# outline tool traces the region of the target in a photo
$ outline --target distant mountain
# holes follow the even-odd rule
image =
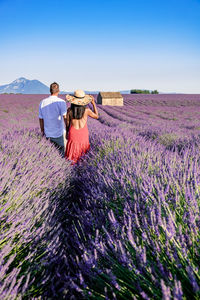
[[[50,94],[49,87],[37,80],[29,80],[23,77],[20,77],[12,82],[12,83],[0,86],[0,94],[5,93],[11,93],[18,94],[16,93],[25,94]],[[97,94],[100,92],[96,91],[85,91],[86,94]],[[65,94],[67,93],[72,94],[75,92],[71,92],[61,91],[60,94]]]
[[[23,77],[20,77],[9,84],[0,86],[0,94],[5,93],[13,93],[32,94],[49,94],[49,87],[37,80],[29,80]]]
[[[42,83],[41,81],[37,80],[29,80],[23,77],[20,77],[9,84],[3,85],[0,86],[0,94],[7,93],[11,93],[18,94],[16,93],[25,94],[50,94],[49,87]],[[100,92],[98,91],[85,91],[86,94],[97,94]],[[121,92],[121,94],[129,94],[130,92],[130,90],[124,90],[119,92]],[[65,94],[67,93],[72,94],[75,92],[69,92],[61,91],[60,94]]]
[[[100,92],[98,91],[86,91],[85,89],[85,94],[98,94]]]
[[[159,92],[159,94],[183,94],[185,93],[181,93],[177,92],[179,93],[175,92]]]
[[[85,91],[86,94],[97,94],[100,92],[98,91]],[[130,94],[130,90],[123,90],[118,92],[122,93],[120,94]]]
[[[122,94],[130,94],[130,90],[123,90],[119,92]]]

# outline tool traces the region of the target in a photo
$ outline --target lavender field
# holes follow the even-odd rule
[[[59,155],[56,149],[40,134],[38,118],[38,104],[45,95],[0,95],[0,227],[0,299],[160,299],[200,299],[200,109],[200,95],[124,95],[124,107],[98,106],[99,120],[88,119],[91,149],[74,167]]]

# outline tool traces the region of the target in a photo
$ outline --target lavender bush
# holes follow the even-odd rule
[[[59,235],[61,226],[59,217],[61,208],[64,213],[64,206],[67,207],[69,201],[68,197],[71,168],[67,161],[63,165],[63,160],[53,146],[43,138],[40,138],[37,130],[26,130],[22,129],[21,131],[14,130],[11,132],[1,136],[0,153],[0,182],[1,192],[0,196],[1,206],[0,217],[1,223],[1,242],[0,246],[1,252],[0,258],[1,274],[1,283],[0,290],[1,297],[10,295],[10,299],[26,295],[27,286],[31,291],[32,287],[39,288],[47,282],[41,282],[51,280],[45,275],[47,268],[50,273],[51,262],[59,247]],[[65,203],[61,203],[63,198]]]
[[[120,137],[113,142],[108,141],[109,147],[102,165],[98,159],[102,154],[101,146],[97,155],[93,152],[93,160],[91,161],[92,152],[88,158],[88,166],[84,171],[84,180],[82,188],[84,194],[82,202],[88,205],[84,210],[93,212],[91,222],[100,219],[99,213],[101,212],[102,224],[95,223],[95,232],[93,242],[84,252],[88,254],[83,256],[85,263],[92,272],[88,286],[85,290],[87,298],[96,299],[141,299],[162,299],[183,299],[183,294],[188,300],[199,296],[199,222],[199,158],[198,149],[184,150],[181,155],[177,152],[167,151],[163,146],[145,141],[136,137],[127,143]],[[80,216],[80,223],[84,225],[84,212]],[[86,198],[92,200],[87,202]],[[92,168],[92,172],[87,170]]]

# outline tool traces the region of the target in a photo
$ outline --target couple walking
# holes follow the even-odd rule
[[[90,149],[89,134],[87,124],[87,120],[88,116],[98,120],[98,112],[95,104],[94,97],[90,95],[85,95],[84,91],[80,90],[76,90],[73,95],[66,95],[66,100],[72,105],[67,109],[66,101],[58,97],[59,92],[60,92],[58,83],[55,82],[50,85],[50,91],[51,95],[49,97],[42,100],[39,105],[39,118],[40,128],[43,136],[50,140],[59,150],[63,157],[72,161],[72,164],[76,163],[80,157]],[[66,129],[66,140],[67,138],[66,150],[64,147],[64,124]],[[90,109],[85,106],[91,102],[93,106],[94,112]]]

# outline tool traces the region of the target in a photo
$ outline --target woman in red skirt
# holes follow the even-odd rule
[[[71,107],[67,109],[66,132],[66,137],[67,141],[65,153],[65,158],[71,160],[72,164],[76,163],[83,154],[87,152],[90,148],[89,138],[89,134],[87,124],[87,120],[88,116],[98,120],[98,112],[95,104],[94,97],[90,95],[85,95],[84,91],[80,90],[76,90],[73,95],[66,95],[66,99],[71,103]],[[85,106],[91,102],[94,108],[94,112],[90,109]]]

